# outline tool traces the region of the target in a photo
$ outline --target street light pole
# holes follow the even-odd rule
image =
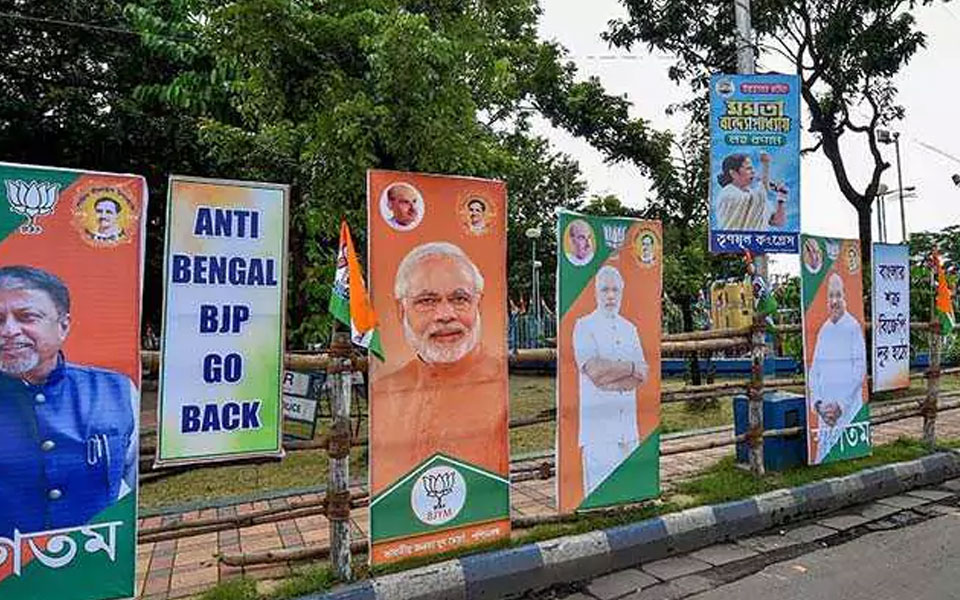
[[[905,213],[902,174],[899,143],[899,132],[894,132],[893,137],[896,153],[900,208],[901,216],[902,243],[908,243],[907,235],[907,231],[905,219]]]
[[[541,314],[539,282],[539,263],[537,259],[537,241],[543,233],[539,227],[530,227],[525,232],[525,236],[531,239],[532,245],[531,274],[531,301],[533,305],[533,312],[538,340],[541,334]]]
[[[751,384],[748,394],[749,463],[751,472],[757,477],[764,476],[764,437],[762,378],[766,351],[765,339],[763,328],[757,327],[755,322],[751,336]],[[737,70],[739,74],[755,74],[756,63],[752,37],[750,0],[733,0],[735,14],[737,53]],[[768,281],[768,263],[766,255],[760,255],[757,259],[755,265],[756,270],[764,282]]]

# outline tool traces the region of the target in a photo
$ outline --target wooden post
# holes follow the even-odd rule
[[[751,381],[748,390],[748,430],[746,436],[748,441],[750,470],[755,476],[760,477],[765,473],[763,449],[763,433],[764,429],[763,414],[763,374],[766,345],[765,334],[765,319],[760,313],[755,313],[751,335]]]
[[[931,450],[936,446],[936,422],[940,389],[941,365],[941,351],[942,339],[940,333],[940,324],[938,320],[934,320],[931,324],[929,343],[930,359],[927,381],[927,394],[922,411],[923,417],[923,444]]]
[[[349,455],[351,440],[350,409],[352,390],[352,370],[350,356],[352,348],[348,332],[334,332],[330,350],[332,360],[328,372],[333,378],[331,403],[332,419],[331,434],[329,438],[328,453],[330,462],[327,491],[327,517],[329,522],[330,558],[336,577],[342,581],[352,580],[350,531]]]

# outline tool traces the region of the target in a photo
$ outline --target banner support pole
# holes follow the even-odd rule
[[[330,347],[331,363],[327,370],[333,379],[331,402],[332,425],[328,448],[330,463],[328,477],[326,515],[329,523],[330,559],[336,577],[342,581],[350,581],[352,577],[350,538],[349,456],[351,441],[350,410],[352,391],[351,340],[348,332],[334,331]]]

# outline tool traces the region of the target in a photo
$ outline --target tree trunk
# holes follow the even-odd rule
[[[682,330],[685,332],[694,332],[693,307],[692,309],[693,299],[689,296],[680,297],[679,307],[681,312],[682,322]],[[691,352],[689,356],[690,365],[691,385],[702,385],[702,379],[699,361],[699,352]]]
[[[871,219],[873,203],[865,202],[861,204],[855,204],[858,215],[859,236],[861,243],[861,276],[862,280],[865,323],[872,321],[872,288],[871,281],[872,269],[871,265],[872,225]],[[872,335],[867,335],[865,341],[867,357],[871,357],[873,352],[872,343]],[[867,360],[867,374],[873,376],[873,360]],[[869,388],[867,394],[871,394]]]

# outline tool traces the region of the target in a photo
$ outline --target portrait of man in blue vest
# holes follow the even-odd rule
[[[62,349],[71,329],[71,294],[62,280],[52,273],[30,266],[0,266],[0,490],[0,537],[11,537],[15,529],[22,534],[83,525],[113,503],[136,489],[138,440],[137,419],[139,392],[129,377],[113,371],[69,362]]]

